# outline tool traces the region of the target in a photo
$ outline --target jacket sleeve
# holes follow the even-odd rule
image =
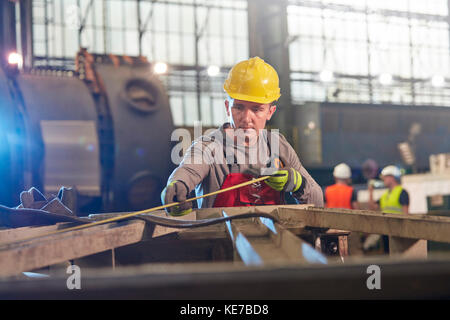
[[[208,153],[203,152],[202,147],[203,147],[202,142],[197,140],[190,146],[182,160],[179,166],[173,171],[168,180],[167,184],[175,180],[184,182],[187,187],[189,192],[195,189],[196,186],[208,175],[210,170],[208,159],[203,159],[208,156]]]
[[[302,187],[296,192],[292,193],[292,195],[298,203],[309,204],[313,204],[317,207],[324,207],[323,192],[321,188],[317,183],[310,175],[301,163],[295,151],[286,141],[287,146],[286,165],[295,169],[301,174],[302,178]]]

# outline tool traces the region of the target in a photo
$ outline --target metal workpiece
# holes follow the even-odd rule
[[[76,186],[80,194],[91,196],[100,196],[101,183],[100,178],[99,143],[97,133],[97,115],[94,101],[88,89],[83,82],[75,77],[62,77],[26,74],[21,74],[17,79],[18,87],[26,108],[25,122],[29,130],[28,143],[28,155],[32,160],[34,167],[33,172],[38,174],[32,184],[47,193],[56,193],[61,186]]]
[[[236,253],[245,265],[261,265],[268,263],[279,261],[288,261],[307,264],[315,263],[326,264],[327,260],[325,256],[291,232],[285,229],[277,220],[265,217],[259,217],[244,222],[232,221],[227,221],[226,224],[228,232]],[[222,210],[222,216],[228,217],[226,210]]]
[[[139,210],[160,204],[160,193],[163,188],[172,169],[170,155],[172,144],[169,138],[174,128],[167,95],[159,79],[151,73],[150,65],[146,63],[138,65],[117,65],[106,61],[99,63],[94,63],[98,78],[104,86],[104,93],[107,99],[111,115],[114,140],[114,161],[112,190],[113,194],[112,206],[115,211],[131,210]]]
[[[450,280],[449,255],[433,256],[423,255],[423,249],[415,247],[417,242],[432,239],[448,243],[450,217],[402,216],[371,211],[315,208],[307,205],[271,206],[200,209],[178,218],[168,218],[162,209],[140,217],[73,230],[70,223],[59,223],[54,225],[0,230],[0,298],[112,298],[209,299],[347,299],[446,298],[450,297],[448,284]],[[352,256],[352,246],[343,260],[333,258],[334,252],[314,248],[302,238],[315,228],[325,234],[329,228],[342,229],[331,236],[344,236],[352,231],[375,232],[390,235],[393,254],[389,256]],[[65,282],[67,277],[65,261],[69,261],[82,270],[82,290],[75,292],[66,289]],[[88,219],[92,221],[103,221],[128,214],[124,213],[92,214]],[[33,270],[42,276],[38,279],[26,272]]]

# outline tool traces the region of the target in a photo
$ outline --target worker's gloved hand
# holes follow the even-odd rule
[[[300,173],[296,169],[292,168],[282,168],[272,173],[270,178],[263,181],[269,186],[277,191],[291,192],[295,192],[299,190],[302,184],[302,177]]]
[[[188,194],[188,190],[186,186],[183,182],[175,180],[168,184],[161,194],[161,200],[164,205],[175,202],[182,202],[186,200]],[[173,207],[165,209],[167,213],[173,216],[180,216],[188,214],[192,211],[192,202],[186,202]]]

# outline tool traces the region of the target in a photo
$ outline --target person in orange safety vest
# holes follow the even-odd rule
[[[346,163],[342,163],[337,165],[334,169],[333,174],[335,180],[335,184],[328,186],[325,190],[325,206],[328,208],[337,208],[354,209],[358,209],[357,197],[354,188],[350,186],[351,178],[351,169]]]

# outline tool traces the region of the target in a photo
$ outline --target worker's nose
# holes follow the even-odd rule
[[[251,109],[245,109],[244,111],[243,118],[248,124],[252,123],[253,117],[253,113]]]

